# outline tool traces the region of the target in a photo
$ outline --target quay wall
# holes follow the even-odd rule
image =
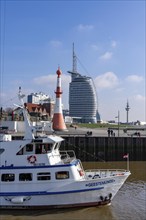
[[[129,153],[129,160],[134,161],[146,161],[146,137],[112,137],[82,136],[78,136],[65,135],[61,136],[66,140],[62,142],[60,150],[74,150],[76,154],[77,158],[78,158],[83,161],[123,161],[123,155]]]

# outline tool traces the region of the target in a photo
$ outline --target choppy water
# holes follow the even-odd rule
[[[13,210],[4,210],[0,212],[0,220],[145,220],[146,218],[146,161],[142,162],[130,162],[130,170],[132,174],[126,182],[112,201],[111,205],[102,207],[80,208],[76,209],[46,210],[17,210],[19,211]],[[83,163],[85,169],[90,168],[122,168],[126,169],[126,162],[95,163]]]

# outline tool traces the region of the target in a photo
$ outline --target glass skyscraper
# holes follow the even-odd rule
[[[77,72],[77,65],[76,61],[77,58],[74,52],[74,44],[73,46],[73,71],[69,71],[67,72],[71,74],[71,81],[69,85],[69,115],[72,117],[77,119],[83,123],[97,123],[97,121],[100,121],[100,116],[98,112],[97,97],[96,89],[95,88],[92,78],[87,76],[83,76]]]
[[[98,113],[97,106],[97,96],[95,87],[93,81],[91,77],[83,76],[78,73],[69,72],[72,76],[72,80],[69,86],[69,113],[71,117],[77,118],[83,123],[97,123],[97,121],[100,121],[100,117]]]

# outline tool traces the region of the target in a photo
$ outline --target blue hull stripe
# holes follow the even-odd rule
[[[31,169],[46,168],[50,168],[48,169],[52,168],[65,167],[70,167],[78,164],[79,160],[76,160],[76,161],[70,164],[64,164],[60,165],[62,164],[58,165],[45,165],[39,166],[41,165],[36,165],[32,166],[34,165],[30,166],[12,166],[14,165],[8,166],[1,166],[0,169],[1,170],[13,169],[11,170],[16,169]]]
[[[8,170],[23,169],[32,169],[45,168],[49,168],[50,170],[50,168],[65,167],[74,166],[74,164],[65,165],[67,164],[63,165],[53,165],[49,166],[51,165],[46,166],[48,165],[44,166],[8,166],[0,167],[0,170]]]
[[[66,194],[77,193],[89,191],[92,191],[104,189],[104,187],[97,187],[99,188],[94,188],[79,190],[65,191],[51,192],[43,191],[27,192],[4,192],[0,193],[0,196],[30,196],[45,195],[51,195]]]

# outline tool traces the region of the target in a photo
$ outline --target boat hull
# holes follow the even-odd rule
[[[70,184],[71,190],[69,190],[69,186],[62,186],[58,190],[54,191],[50,190],[44,191],[22,192],[17,193],[17,192],[1,194],[0,201],[0,209],[31,209],[62,208],[75,207],[98,206],[105,205],[109,204],[121,187],[127,178],[127,176],[121,176],[117,177],[103,180],[92,180],[76,182],[75,184]],[[67,188],[68,187],[68,191]]]
[[[111,204],[111,200],[109,199],[105,201],[91,202],[77,203],[67,204],[46,205],[19,205],[20,206],[16,205],[4,205],[0,207],[0,210],[10,209],[14,210],[25,209],[30,209],[28,210],[33,209],[33,210],[44,209],[60,209],[71,208],[88,207],[102,206],[109,205]]]

